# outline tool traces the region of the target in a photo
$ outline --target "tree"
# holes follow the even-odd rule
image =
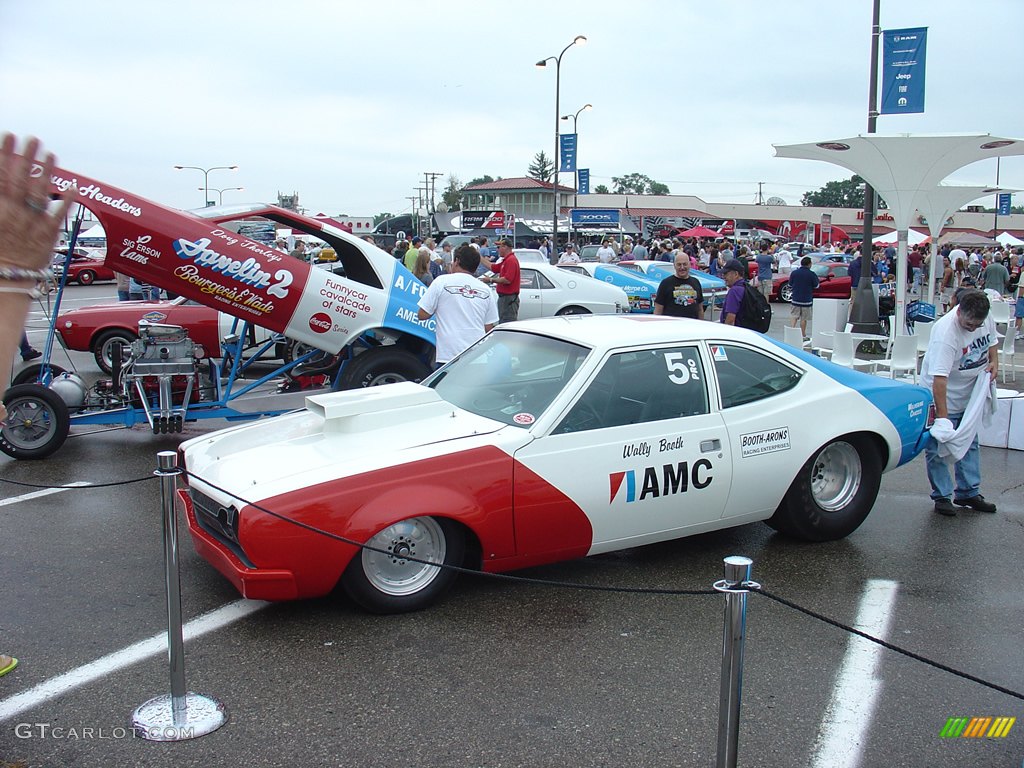
[[[863,178],[855,174],[849,180],[833,181],[829,182],[823,187],[816,191],[805,193],[801,200],[803,206],[845,208],[858,209],[864,207],[865,185]],[[879,209],[887,208],[885,201],[877,197],[877,205]]]
[[[605,185],[602,184],[597,186],[594,190],[594,194],[609,194],[609,188]]]
[[[548,158],[543,150],[535,155],[533,160],[528,169],[528,176],[539,181],[546,182],[550,180],[554,170],[554,163]]]
[[[448,211],[456,211],[461,210],[462,187],[458,178],[454,174],[448,175],[446,186],[442,194],[442,200],[448,207]]]
[[[489,175],[484,175],[484,176],[475,178],[470,181],[465,187],[470,187],[475,186],[481,184],[490,183],[496,180]]]
[[[614,193],[619,194],[627,194],[668,195],[670,191],[666,185],[654,181],[647,176],[639,173],[633,173],[622,177],[613,177]]]
[[[373,218],[373,222],[375,227],[383,221],[394,216],[394,214],[387,212],[377,213]]]

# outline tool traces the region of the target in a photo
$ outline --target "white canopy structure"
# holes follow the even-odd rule
[[[1024,140],[996,137],[989,134],[957,134],[932,136],[903,134],[892,136],[870,134],[835,140],[793,145],[774,145],[778,157],[820,160],[839,165],[863,177],[887,203],[897,229],[897,275],[906,275],[907,235],[910,222],[916,210],[922,210],[930,222],[943,222],[948,214],[940,216],[930,215],[940,203],[938,199],[930,203],[929,197],[951,173],[969,164],[989,158],[1024,154]],[[896,321],[893,325],[897,333],[905,333],[906,280],[898,279],[896,285]]]
[[[895,244],[897,241],[897,233],[894,231],[892,232],[880,234],[872,238],[872,244]],[[908,229],[908,245],[918,245],[928,239],[928,236],[912,229]]]
[[[1005,231],[995,238],[1002,246],[1024,246],[1024,240],[1021,240]]]

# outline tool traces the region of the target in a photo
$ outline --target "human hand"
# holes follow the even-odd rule
[[[16,152],[16,138],[10,133],[4,135],[0,149],[0,266],[34,270],[46,269],[50,263],[54,244],[71,200],[71,188],[62,193],[59,204],[51,212],[49,208],[49,185],[56,159],[51,152],[39,161],[40,141],[33,137],[29,138],[21,155]],[[33,167],[41,166],[41,172],[33,175]]]

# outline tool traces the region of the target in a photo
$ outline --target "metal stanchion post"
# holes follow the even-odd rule
[[[132,726],[136,736],[147,740],[160,741],[181,741],[205,735],[221,727],[227,720],[228,715],[223,705],[215,699],[186,691],[182,626],[177,534],[177,517],[174,502],[175,480],[180,471],[176,466],[176,454],[172,451],[160,451],[158,455],[158,467],[155,474],[161,478],[161,492],[169,657],[171,693],[153,698],[138,707],[132,715]]]
[[[714,583],[715,589],[726,593],[726,600],[720,698],[717,757],[716,768],[736,768],[742,683],[747,593],[746,587],[759,588],[757,583],[749,581],[752,560],[742,556],[731,556],[724,559],[725,579]]]

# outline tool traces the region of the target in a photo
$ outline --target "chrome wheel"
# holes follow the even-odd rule
[[[361,557],[364,574],[370,585],[386,595],[401,596],[417,593],[431,584],[442,570],[438,566],[408,561],[409,557],[433,563],[441,563],[445,561],[447,547],[444,531],[435,519],[427,517],[418,517],[396,523],[381,531],[368,541],[366,545],[388,553],[363,549]]]
[[[812,498],[821,509],[827,512],[834,512],[846,508],[856,496],[860,488],[861,478],[863,473],[860,456],[856,448],[848,442],[837,441],[826,446],[813,460],[810,475],[810,489]]]

